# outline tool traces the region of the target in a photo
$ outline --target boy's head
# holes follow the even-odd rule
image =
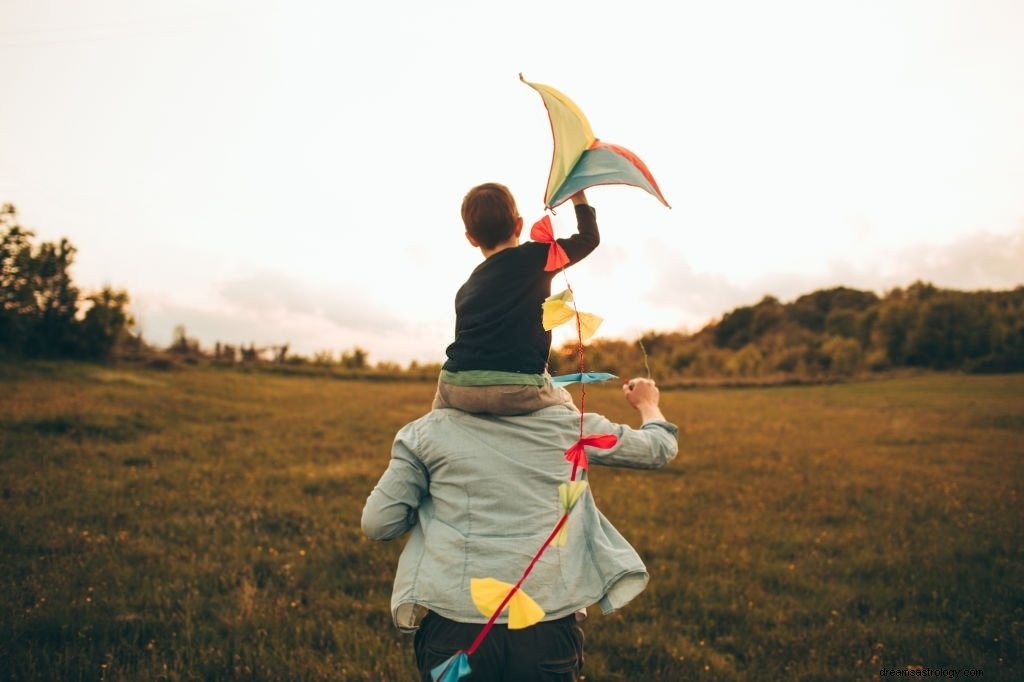
[[[517,236],[522,224],[513,196],[506,186],[496,183],[484,183],[473,188],[464,196],[461,212],[467,235],[471,243],[485,249],[492,249],[513,237]]]

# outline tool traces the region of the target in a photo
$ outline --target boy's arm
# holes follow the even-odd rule
[[[589,204],[584,192],[580,191],[571,197],[577,217],[577,234],[567,238],[557,240],[564,250],[571,264],[578,262],[591,253],[599,244],[600,240],[595,211]]]

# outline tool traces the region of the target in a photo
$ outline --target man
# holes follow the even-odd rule
[[[515,585],[529,565],[533,566],[521,587],[545,612],[540,622],[524,629],[510,629],[505,613],[471,655],[472,680],[578,679],[583,656],[582,633],[576,621],[595,602],[607,613],[619,609],[645,589],[649,576],[639,555],[599,511],[588,489],[569,507],[564,546],[546,546],[566,510],[558,487],[570,479],[575,468],[563,455],[581,438],[581,414],[573,405],[560,404],[517,416],[478,415],[454,409],[436,409],[403,427],[396,436],[389,466],[368,498],[362,514],[362,529],[373,540],[390,540],[412,531],[397,566],[391,605],[394,622],[402,631],[417,631],[414,646],[421,679],[431,680],[431,670],[471,647],[490,615],[480,612],[470,594],[470,580],[489,577]],[[678,454],[677,428],[666,420],[659,407],[660,393],[653,380],[636,379],[623,386],[624,398],[638,411],[642,424],[635,429],[589,413],[582,416],[582,435],[607,434],[616,437],[608,449],[588,448],[587,458],[592,464],[653,469],[663,467]]]

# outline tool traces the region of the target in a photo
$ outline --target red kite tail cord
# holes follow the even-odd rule
[[[480,646],[494,625],[498,617],[508,604],[530,574],[543,554],[566,523],[571,510],[566,510],[522,574],[520,578],[489,618],[468,649],[463,652],[470,657]],[[577,341],[577,349],[579,357],[580,384],[581,388],[580,403],[580,440],[583,441],[584,425],[585,387],[586,383],[583,379],[585,366],[584,359],[584,345],[582,335],[582,325],[572,289],[562,267],[562,273],[566,281],[566,286],[570,294],[576,319]],[[441,680],[454,663],[459,652],[456,652],[446,667],[437,678]],[[577,480],[578,468],[578,459],[573,464],[571,481]]]

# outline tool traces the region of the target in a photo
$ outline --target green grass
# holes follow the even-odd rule
[[[364,382],[198,368],[165,372],[63,363],[0,366],[0,680],[413,680],[411,641],[392,627],[387,605],[400,542],[369,543],[358,528],[363,501],[386,464],[394,432],[428,408],[434,386],[427,382]],[[595,607],[586,627],[588,682],[647,680],[871,680],[881,667],[982,668],[986,679],[1014,679],[1024,673],[1024,517],[1021,501],[1024,446],[1024,376],[926,375],[829,386],[665,391],[663,411],[681,427],[679,459],[658,473],[594,469],[591,480],[599,506],[641,553],[652,575],[650,587],[621,613],[603,617]],[[616,387],[589,387],[586,408],[635,424]]]

